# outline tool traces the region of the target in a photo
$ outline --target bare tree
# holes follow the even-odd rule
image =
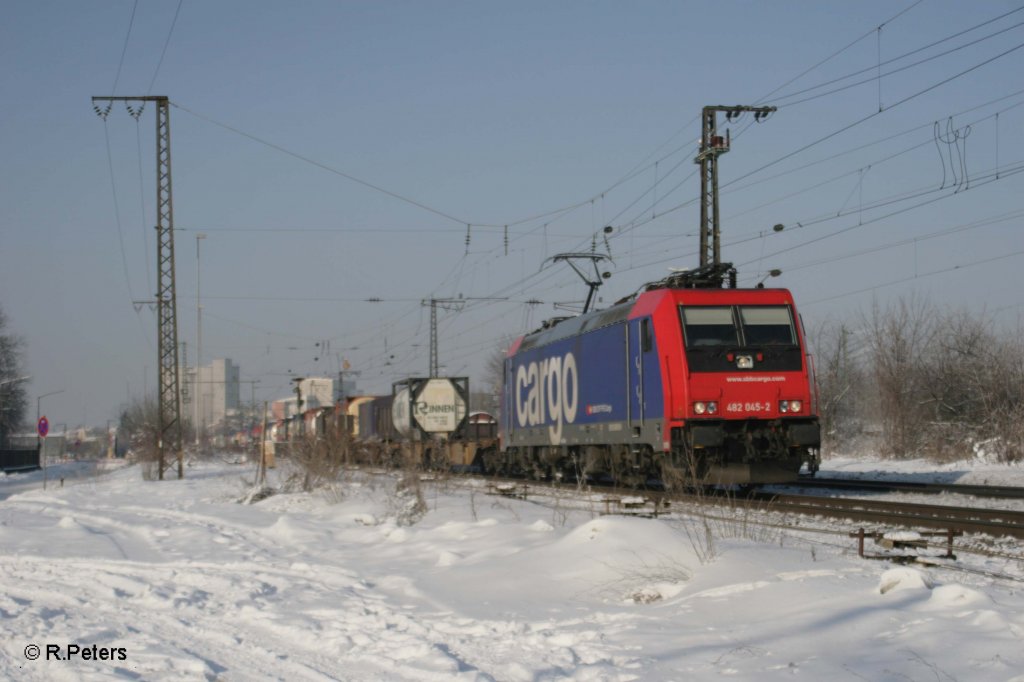
[[[827,321],[819,325],[813,336],[813,346],[815,350],[819,399],[818,409],[826,448],[832,450],[841,443],[847,445],[862,434],[864,419],[869,416],[868,409],[870,402],[865,395],[867,385],[865,368],[860,360],[859,348],[853,332],[847,324],[842,322]]]
[[[24,343],[21,338],[7,331],[7,317],[0,307],[0,444],[6,443],[8,435],[19,428],[24,422],[28,404],[25,382],[21,380],[24,375],[22,368],[22,355]]]
[[[498,418],[500,417],[501,401],[501,396],[504,384],[504,364],[508,348],[514,339],[507,336],[501,339],[497,347],[492,350],[485,360],[484,373],[481,390],[472,392],[470,402],[470,410],[482,410]]]
[[[157,469],[159,458],[157,443],[161,434],[159,408],[155,395],[134,399],[122,412],[119,423],[119,432],[127,439],[132,457],[143,465],[142,470],[143,476],[147,481],[159,476]]]
[[[926,378],[921,369],[921,360],[930,350],[936,330],[934,309],[926,300],[913,296],[908,299],[901,299],[883,311],[875,304],[870,315],[863,321],[868,333],[867,342],[870,349],[872,370],[877,387],[883,438],[883,451],[892,456],[909,457],[918,454],[923,444],[925,429],[929,415],[925,405],[927,394],[924,384]]]

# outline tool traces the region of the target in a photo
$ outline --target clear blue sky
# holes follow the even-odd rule
[[[387,393],[392,382],[428,369],[429,312],[419,301],[431,297],[498,298],[440,314],[440,360],[448,372],[481,380],[484,359],[511,337],[560,312],[552,304],[583,300],[583,286],[566,266],[540,268],[546,256],[588,249],[602,226],[612,224],[610,279],[600,293],[607,304],[676,268],[696,265],[699,181],[693,164],[702,105],[776,103],[780,110],[762,125],[743,120],[732,126],[733,150],[721,159],[724,257],[738,264],[746,284],[771,267],[785,271],[774,283],[793,289],[809,327],[828,317],[851,319],[871,305],[914,293],[942,306],[985,308],[1001,326],[1020,327],[1024,140],[1024,47],[1024,13],[1019,2],[432,2],[70,1],[12,0],[0,8],[0,92],[0,304],[26,342],[31,397],[63,389],[42,404],[52,424],[104,424],[126,400],[156,388],[156,319],[131,302],[155,296],[154,115],[148,108],[137,122],[118,104],[104,122],[92,110],[90,96],[159,94],[170,97],[179,333],[195,359],[197,263],[201,268],[204,358],[231,357],[262,400],[286,396],[289,376],[333,373],[347,359],[365,391]],[[859,71],[860,75],[800,94],[795,93]]]

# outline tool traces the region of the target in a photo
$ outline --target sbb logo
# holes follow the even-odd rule
[[[563,424],[575,422],[578,404],[578,373],[574,356],[571,352],[562,357],[555,357],[519,366],[516,376],[515,401],[517,421],[520,427],[543,425],[552,422],[549,426],[549,438],[554,445],[561,441]]]

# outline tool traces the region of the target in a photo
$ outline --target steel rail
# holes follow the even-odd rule
[[[897,524],[901,526],[960,530],[966,533],[985,533],[996,537],[1005,536],[1024,538],[1024,512],[1005,510],[889,502],[861,499],[756,493],[749,498],[760,502],[770,511],[830,516],[868,522]]]
[[[816,477],[801,479],[797,482],[783,485],[799,487],[856,490],[870,490],[890,492],[910,492],[930,494],[939,494],[943,493],[960,494],[977,497],[985,497],[1011,499],[1024,499],[1024,487],[1016,486],[997,486],[887,480],[876,480],[845,478],[826,478]]]

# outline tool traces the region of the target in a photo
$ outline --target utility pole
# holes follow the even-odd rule
[[[182,404],[187,406],[190,402],[190,392],[189,383],[187,376],[181,387],[181,398]],[[181,341],[181,364],[186,370],[186,374],[188,374],[187,341]],[[190,391],[195,391],[194,380]]]
[[[206,238],[206,233],[197,233],[196,238],[196,260],[197,264],[196,273],[197,288],[196,293],[197,323],[197,342],[196,375],[198,381],[202,358],[202,315],[200,279],[201,270],[200,251],[200,241]],[[201,393],[197,392],[195,412],[195,447],[199,448],[201,440],[201,434],[204,430],[202,423],[205,419],[201,397]]]
[[[446,310],[461,310],[465,304],[465,299],[443,298],[444,299],[432,298],[427,300],[421,301],[421,305],[426,305],[429,303],[431,312],[430,327],[429,370],[429,377],[434,378],[438,376],[439,372],[437,328],[437,309],[439,305]]]
[[[291,380],[296,384],[294,390],[296,394],[297,402],[297,414],[299,418],[298,422],[299,426],[300,435],[304,435],[305,429],[305,423],[303,417],[303,413],[302,406],[303,402],[302,397],[301,384],[305,379],[305,377],[295,377]]]
[[[265,484],[267,464],[266,442],[267,440],[267,421],[266,417],[267,409],[267,404],[265,401],[263,412],[260,449],[260,461],[257,476],[257,484],[261,485]]]
[[[430,339],[429,378],[437,378],[439,373],[437,327],[437,308],[440,307],[445,310],[462,310],[466,301],[501,300],[508,300],[504,298],[476,297],[465,298],[461,296],[457,298],[433,298],[421,300],[423,306],[429,305],[431,310]]]
[[[736,120],[745,112],[753,112],[755,121],[760,122],[776,111],[776,107],[758,107],[742,105],[730,106],[713,105],[702,108],[702,135],[700,151],[693,161],[701,166],[700,267],[704,268],[708,266],[717,267],[721,263],[718,182],[718,157],[730,150],[730,141],[728,128],[724,137],[717,134],[717,112],[724,112],[728,121]]]
[[[177,478],[183,478],[183,456],[176,305],[173,214],[170,142],[169,97],[147,95],[130,97],[105,96],[93,97],[94,109],[105,121],[113,102],[125,102],[130,114],[138,121],[146,102],[154,102],[156,107],[157,251],[158,289],[157,294],[159,388],[159,430],[157,440],[159,479],[163,481],[169,452],[177,459]],[[137,110],[131,107],[131,102],[142,103]],[[107,102],[106,108],[101,109],[96,102]]]

